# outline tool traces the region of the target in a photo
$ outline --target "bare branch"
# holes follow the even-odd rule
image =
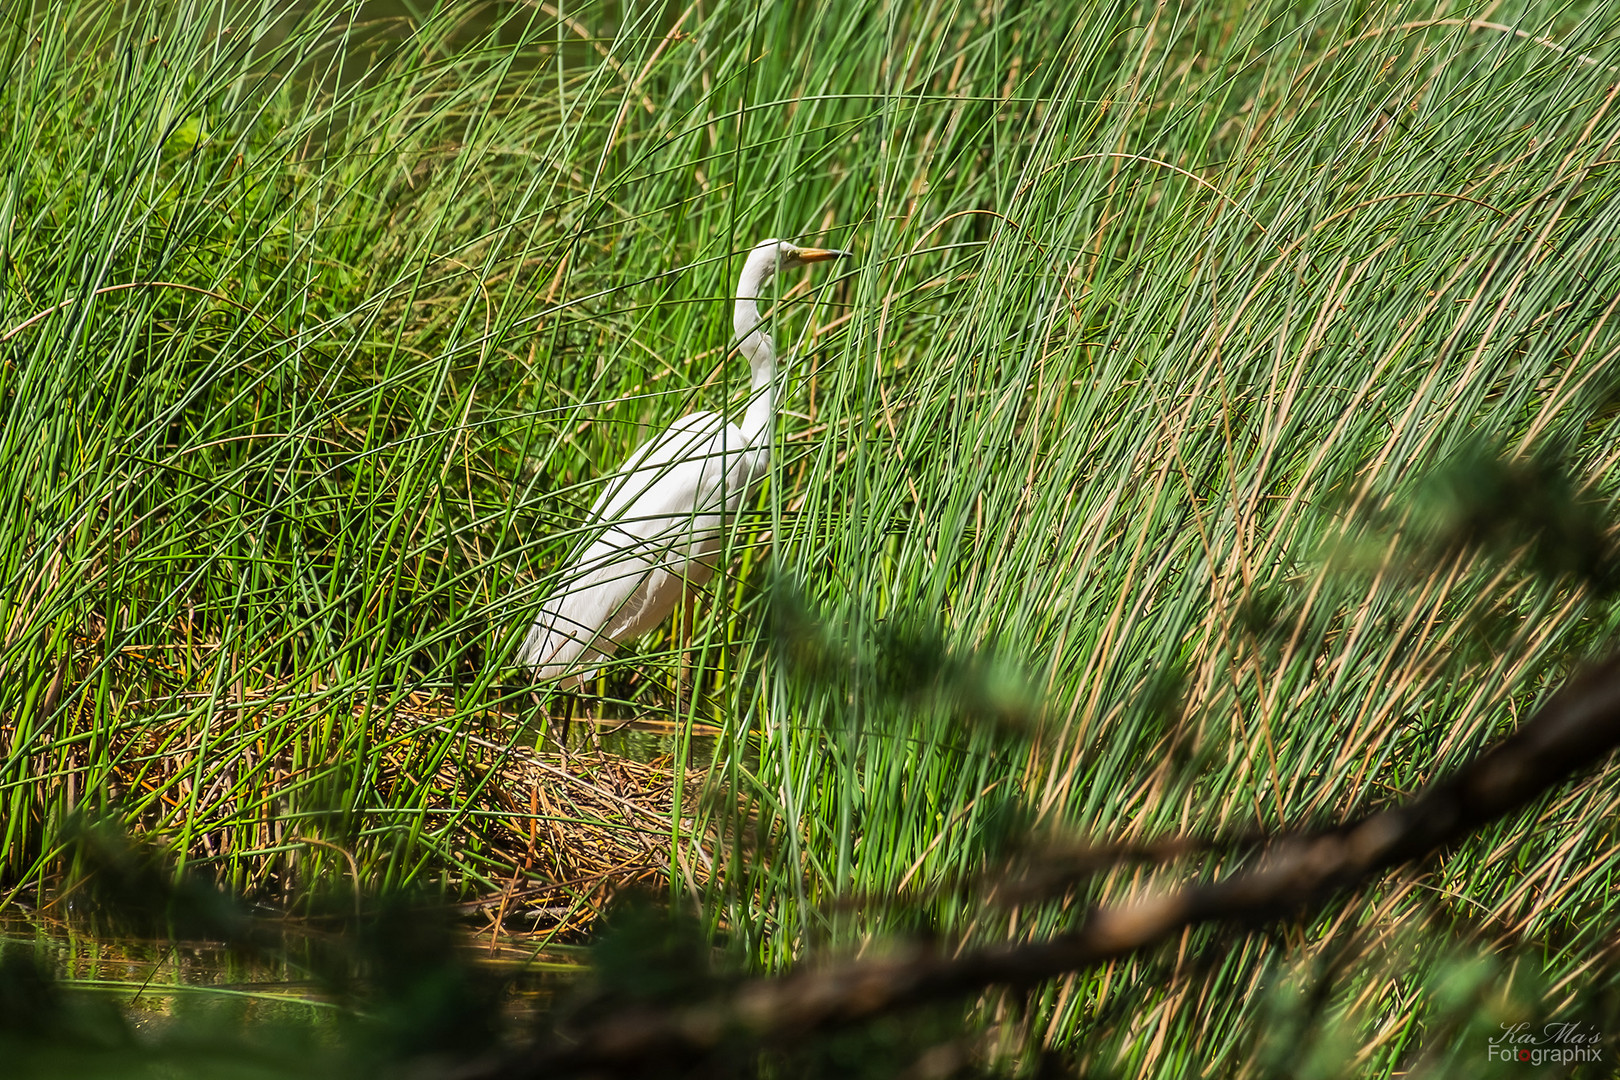
[[[1491,821],[1515,810],[1587,766],[1597,763],[1620,742],[1620,660],[1618,655],[1571,681],[1513,735],[1404,803],[1328,831],[1275,838],[1254,866],[1222,879],[1095,910],[1079,929],[1041,941],[955,952],[932,945],[913,945],[885,958],[858,961],[743,983],[725,997],[694,1005],[621,1011],[599,1019],[567,1046],[541,1046],[505,1062],[481,1064],[459,1074],[463,1080],[512,1080],[588,1070],[599,1075],[625,1075],[695,1064],[728,1039],[781,1043],[924,1004],[968,997],[991,987],[1023,988],[1169,940],[1191,926],[1229,919],[1247,924],[1281,917],[1394,867],[1431,855]]]

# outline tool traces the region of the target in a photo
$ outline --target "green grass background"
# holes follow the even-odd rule
[[[509,869],[481,840],[475,790],[447,809],[422,784],[476,732],[543,724],[541,706],[505,664],[582,530],[597,484],[641,439],[692,408],[741,408],[746,383],[725,304],[746,249],[772,234],[856,250],[855,265],[781,281],[776,338],[793,344],[772,474],[687,642],[663,633],[643,641],[595,687],[613,716],[673,713],[722,725],[710,788],[688,802],[725,834],[702,906],[736,954],[765,967],[904,927],[1014,939],[1072,923],[1085,903],[1187,873],[1124,869],[1057,904],[987,908],[963,881],[1032,843],[1325,824],[1400,796],[1505,732],[1614,628],[1603,531],[1614,502],[1620,152],[1615,11],[1601,4],[902,4],[446,5],[438,9],[56,0],[7,15],[0,37],[0,879],[19,896],[55,880],[65,808],[109,811],[241,889],[296,902],[333,873],[381,886],[440,879],[469,892],[499,888]],[[1027,1012],[990,1001],[1010,1047],[1049,1041],[1122,1076],[1480,1070],[1494,1025],[1518,1017],[1611,1016],[1615,784],[1598,776],[1409,874],[1284,930],[1211,933],[1053,985]],[[766,618],[773,581],[791,582],[800,630]]]

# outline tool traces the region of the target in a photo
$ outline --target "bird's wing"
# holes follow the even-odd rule
[[[747,448],[741,430],[714,412],[697,412],[678,419],[664,432],[640,446],[619,469],[591,510],[591,523],[612,525],[611,531],[624,531],[641,538],[658,535],[720,505],[713,499],[735,456]]]
[[[572,562],[525,640],[521,655],[523,663],[538,665],[537,678],[557,678],[608,655],[619,637],[631,637],[661,620],[673,605],[681,576],[706,577],[700,568],[685,565],[718,541],[718,517],[729,493],[721,489],[748,449],[740,430],[717,414],[704,412],[687,415],[631,454],[591,509],[592,541]],[[571,683],[590,677],[588,671],[570,678]]]

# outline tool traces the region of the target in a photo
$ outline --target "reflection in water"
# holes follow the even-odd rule
[[[334,948],[337,935],[318,920],[284,923],[275,946],[244,949],[206,941],[165,941],[122,936],[88,916],[20,913],[14,905],[0,920],[0,1000],[15,999],[19,974],[30,959],[55,989],[37,996],[59,998],[72,1019],[70,1026],[115,1049],[120,1026],[140,1038],[192,1038],[217,1028],[235,1038],[255,1039],[255,1034],[301,1032],[300,1037],[334,1045],[343,1024],[355,1021],[355,998],[345,1001],[334,989],[369,977],[352,953],[349,969],[334,972],[333,957],[345,955],[344,947]],[[527,1031],[584,970],[584,949],[559,945],[543,949],[485,936],[468,942],[459,952],[462,963],[498,986],[498,999],[508,1033]],[[7,1024],[0,1020],[0,1045]]]

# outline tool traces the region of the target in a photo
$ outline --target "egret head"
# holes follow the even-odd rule
[[[852,253],[846,251],[800,246],[789,241],[772,238],[761,242],[752,249],[745,264],[743,279],[746,283],[751,277],[760,287],[770,280],[777,272],[813,263],[846,257]]]
[[[761,324],[761,318],[756,302],[778,271],[817,262],[841,258],[850,253],[838,250],[803,247],[784,240],[768,239],[754,246],[745,261],[738,284],[734,314],[734,326],[742,351],[750,357],[751,362],[774,362],[774,346]]]

